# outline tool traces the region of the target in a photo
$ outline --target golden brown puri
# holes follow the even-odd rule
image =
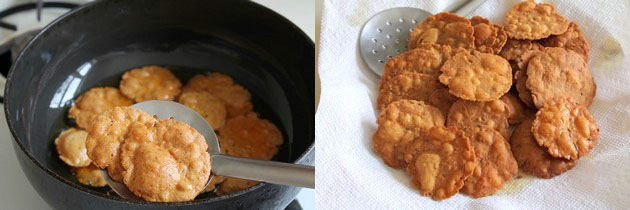
[[[510,139],[510,143],[512,151],[520,169],[529,174],[542,178],[551,178],[561,174],[573,168],[576,164],[578,160],[569,160],[561,158],[556,158],[547,153],[546,150],[538,145],[531,131],[533,118],[528,118],[523,121],[515,130]]]
[[[574,51],[579,54],[583,57],[584,61],[588,63],[589,57],[590,46],[588,42],[582,33],[579,27],[575,22],[571,22],[566,32],[562,34],[557,35],[553,35],[548,38],[541,40],[542,45],[549,47],[561,47],[570,50]]]
[[[590,106],[596,93],[596,86],[590,70],[587,64],[578,53],[563,48],[549,47],[531,57],[527,66],[527,74],[526,85],[531,93],[534,105],[539,108],[548,100],[558,96],[571,98],[580,105]]]
[[[474,30],[473,36],[474,36],[475,49],[478,51],[491,54],[498,54],[501,50],[505,44],[508,38],[503,26],[492,24],[490,24],[490,21],[482,17],[478,16],[475,16],[470,19]]]
[[[536,40],[549,37],[551,34],[556,35],[564,33],[567,30],[569,23],[566,19],[557,13],[552,5],[548,4],[537,4],[533,1],[524,1],[517,4],[508,11],[504,19],[505,23],[505,30],[510,38],[521,39]]]
[[[507,118],[508,114],[507,105],[500,100],[496,100],[488,102],[482,102],[468,101],[460,99],[452,105],[447,118],[447,126],[452,127],[478,127],[482,128],[485,127],[496,130],[505,138],[509,138],[509,126]]]
[[[251,102],[251,95],[247,89],[233,82],[232,78],[224,74],[215,72],[207,75],[196,75],[189,80],[182,90],[183,93],[190,92],[196,92],[205,91],[218,98],[226,105],[228,118],[234,117],[247,114],[253,110],[253,105]]]
[[[527,110],[525,106],[518,97],[511,93],[506,93],[505,95],[500,98],[500,100],[504,102],[506,105],[507,111],[507,115],[508,123],[511,125],[518,124],[520,123],[525,119],[527,115],[530,110]]]
[[[166,202],[185,201],[193,200],[198,194],[204,190],[210,175],[210,156],[207,152],[207,145],[203,136],[187,124],[170,118],[158,121],[152,125],[140,123],[133,123],[128,136],[121,148],[121,163],[124,169],[123,174],[125,185],[136,195],[148,201]]]
[[[228,120],[224,126],[219,131],[219,139],[221,152],[230,155],[265,160],[270,160],[278,152],[278,148],[283,142],[282,134],[275,125],[268,121],[260,118],[253,112],[244,116],[239,116]],[[248,188],[259,183],[255,181],[226,177],[218,184],[216,192],[219,195],[225,195]]]
[[[377,102],[379,110],[383,110],[389,104],[395,101],[403,99],[413,99],[413,100],[429,102],[430,96],[438,89],[444,87],[439,81],[437,75],[419,73],[408,71],[406,72],[402,72],[386,82],[382,84],[378,95]]]
[[[375,152],[380,155],[386,164],[394,168],[403,168],[406,164],[403,156],[408,144],[412,142],[417,136],[421,134],[422,129],[427,129],[436,126],[443,126],[445,121],[443,115],[440,110],[430,105],[427,105],[423,102],[412,100],[400,100],[392,103],[380,113],[378,120],[378,128],[373,137],[372,141]]]
[[[96,117],[93,125],[88,130],[88,136],[86,143],[88,156],[93,162],[97,166],[102,169],[108,167],[118,156],[121,142],[125,139],[129,130],[129,126],[133,123],[153,124],[157,121],[151,115],[136,109],[128,107],[116,107],[100,114]]]
[[[178,102],[192,109],[198,113],[211,125],[214,130],[217,130],[223,126],[225,122],[227,116],[227,112],[225,104],[223,101],[209,93],[204,91],[192,92],[186,92],[181,94],[178,99]]]
[[[267,120],[258,118],[257,114],[251,113],[250,114],[229,119],[223,127],[219,131],[219,141],[222,152],[232,155],[264,160],[269,160],[278,152],[278,148],[283,142],[283,136],[279,129],[272,123]]]
[[[571,99],[561,97],[557,97],[546,102],[538,112],[532,126],[531,130],[538,144],[547,150],[550,155],[554,157],[574,160],[589,154],[590,150],[598,143],[599,129],[597,123],[586,107],[579,105]]]
[[[462,99],[474,101],[489,101],[498,99],[509,90],[512,84],[512,77],[511,68],[507,60],[497,55],[490,54],[475,51],[471,52],[462,52],[457,54],[450,59],[446,61],[440,70],[442,73],[439,77],[440,82],[448,86],[450,93]]]
[[[422,195],[430,196],[436,200],[442,200],[454,196],[463,186],[465,181],[473,172],[476,166],[476,158],[469,139],[462,131],[455,127],[447,128],[440,126],[429,128],[426,132],[422,132],[409,146],[404,156],[408,164],[406,168],[407,173],[411,176],[412,185],[418,189]]]
[[[106,87],[104,88],[93,88],[80,95],[70,109],[68,113],[68,117],[75,120],[78,127],[84,129],[88,129],[95,120],[96,116],[117,106],[129,106],[133,104],[133,101],[122,94],[117,88]]]
[[[82,184],[93,187],[102,187],[107,186],[107,184],[100,169],[97,167],[93,165],[88,165],[90,166],[74,168],[72,169],[78,181]]]
[[[85,144],[88,133],[86,131],[74,128],[70,128],[61,132],[55,141],[56,148],[60,159],[70,166],[77,167],[85,167],[90,165],[92,161],[89,158],[87,154],[86,144]]]
[[[468,19],[448,12],[444,12],[431,16],[430,16],[420,24],[416,25],[411,34],[410,32],[407,49],[414,49],[423,44],[433,44],[448,45],[456,48],[459,47],[470,49],[474,47],[473,27]]]
[[[514,177],[518,171],[518,165],[512,154],[508,141],[499,133],[495,130],[484,128],[468,128],[464,130],[469,137],[476,156],[477,162],[475,169],[472,175],[467,178],[461,191],[476,198],[488,196],[492,195],[499,191],[503,185]]]
[[[180,93],[182,85],[178,78],[173,75],[168,69],[158,66],[145,66],[131,70],[123,74],[122,79],[119,86],[122,93],[128,97],[138,102],[149,100],[172,100]]]

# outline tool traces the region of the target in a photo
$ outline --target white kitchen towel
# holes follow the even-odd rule
[[[500,192],[493,196],[477,199],[460,194],[439,203],[421,195],[411,187],[409,178],[404,171],[388,168],[372,150],[371,138],[377,126],[375,104],[379,77],[368,69],[359,54],[358,39],[362,24],[379,11],[394,7],[419,7],[434,13],[441,11],[454,1],[436,0],[324,0],[318,59],[318,69],[321,80],[321,94],[319,107],[316,116],[316,145],[317,149],[316,164],[316,202],[318,209],[432,209],[436,208],[515,209],[630,209],[630,59],[627,55],[630,51],[630,1],[624,0],[603,1],[579,0],[552,0],[543,2],[553,4],[559,13],[578,23],[591,45],[591,56],[590,67],[597,84],[597,94],[590,110],[598,122],[601,130],[598,144],[590,154],[580,160],[575,168],[555,178],[546,180],[520,174],[520,178],[505,184]],[[469,16],[480,15],[488,18],[494,23],[502,24],[506,11],[518,1],[488,0]]]

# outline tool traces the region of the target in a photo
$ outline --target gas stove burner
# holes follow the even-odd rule
[[[10,15],[24,11],[30,10],[37,9],[37,15],[36,17],[38,21],[41,20],[41,12],[42,8],[61,8],[72,9],[78,6],[77,4],[62,2],[44,2],[40,0],[36,3],[28,3],[19,5],[0,11],[0,20]],[[1,21],[0,22],[0,27],[3,28],[15,31],[18,28],[15,25]]]
[[[17,30],[17,27],[15,25],[7,23],[0,21],[0,28],[3,28],[15,31]]]
[[[3,77],[2,79],[6,78],[7,74],[10,69],[12,64],[17,58],[17,57],[21,51],[26,45],[30,39],[34,37],[39,31],[39,29],[35,30],[31,30],[14,37],[10,40],[0,46],[0,73]]]
[[[72,9],[78,6],[78,4],[63,2],[43,2],[43,0],[39,0],[35,3],[27,3],[18,5],[4,9],[0,9],[0,29],[3,33],[0,36],[0,103],[3,103],[3,97],[5,79],[13,63],[19,54],[26,45],[41,29],[47,21],[42,22],[42,13],[45,8],[58,9]],[[36,10],[36,14],[31,17],[34,19],[30,19],[28,12],[32,12],[32,10]],[[52,21],[52,18],[58,17],[58,15],[50,16],[48,16],[48,21]],[[15,17],[19,17],[19,21],[15,21]],[[13,23],[9,20],[13,18]]]
[[[41,21],[41,13],[44,8],[49,8],[72,9],[78,6],[78,4],[63,2],[44,2],[40,0],[36,3],[27,3],[14,6],[0,11],[0,30],[7,30],[12,31],[8,36],[0,37],[0,74],[5,77],[6,77],[11,66],[21,51],[32,37],[34,37],[41,28],[21,28],[18,25],[2,20],[12,15],[33,10],[37,10],[37,14],[32,17],[39,22]],[[4,78],[0,78],[1,82]]]

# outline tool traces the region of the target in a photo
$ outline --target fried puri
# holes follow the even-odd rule
[[[129,130],[129,126],[133,123],[152,124],[156,122],[155,118],[146,113],[136,109],[128,107],[116,107],[97,116],[93,124],[88,131],[88,136],[86,142],[88,156],[97,167],[104,169],[113,164],[117,164],[119,152],[120,144],[126,137]],[[110,170],[110,174],[114,174],[113,178],[120,176]],[[119,169],[115,171],[120,171]]]
[[[75,120],[76,123],[79,128],[88,129],[90,125],[94,122],[96,116],[117,106],[129,106],[133,104],[133,101],[121,93],[117,88],[106,87],[104,88],[93,88],[80,95],[68,112],[68,117]]]
[[[217,130],[222,127],[225,123],[227,112],[226,107],[223,101],[209,93],[204,91],[194,91],[186,92],[181,94],[178,99],[178,102],[187,106],[192,109],[198,113],[211,125],[214,130]]]
[[[170,118],[156,122],[153,126],[141,123],[133,123],[128,136],[121,147],[121,163],[124,168],[123,174],[124,182],[133,193],[148,201],[164,202],[187,201],[192,200],[204,189],[210,175],[210,156],[207,152],[207,145],[203,136],[187,124]]]
[[[91,165],[85,167],[73,168],[73,170],[78,181],[82,184],[93,187],[102,187],[107,186],[107,184],[100,169],[97,167],[91,164]]]
[[[435,126],[443,126],[445,121],[444,117],[440,110],[430,105],[426,105],[424,102],[412,100],[400,100],[392,103],[380,113],[378,120],[378,128],[374,134],[372,139],[373,147],[376,153],[380,155],[384,162],[388,165],[394,168],[402,168],[407,164],[404,160],[403,153],[406,149],[407,145],[411,143],[418,135],[421,135],[423,129],[428,129]]]
[[[207,92],[223,101],[225,104],[227,109],[228,117],[234,117],[246,114],[253,110],[253,105],[251,102],[251,95],[247,89],[233,82],[232,78],[224,74],[218,73],[212,73],[208,75],[196,75],[190,79],[183,89],[183,93],[190,92],[196,92],[203,91]]]
[[[137,102],[140,102],[148,100],[172,100],[180,93],[182,84],[169,70],[159,66],[146,66],[134,69],[123,74],[120,84],[120,89],[123,94]]]
[[[88,133],[86,131],[74,128],[71,128],[62,132],[61,132],[59,136],[55,139],[55,143],[59,157],[63,161],[70,166],[75,167],[84,167],[90,165],[91,161],[87,154],[86,144],[85,144]]]
[[[435,126],[424,132],[413,141],[405,153],[405,160],[408,164],[406,168],[407,173],[411,176],[411,181],[413,186],[419,189],[422,195],[430,196],[436,200],[442,200],[453,196],[463,187],[465,179],[473,173],[476,166],[476,158],[469,139],[462,131],[455,127],[445,128],[442,126]]]
[[[264,160],[269,160],[278,152],[278,148],[283,142],[283,136],[279,129],[272,123],[267,120],[258,118],[257,114],[249,114],[245,116],[239,116],[228,120],[224,126],[219,131],[219,141],[222,152],[232,155]]]

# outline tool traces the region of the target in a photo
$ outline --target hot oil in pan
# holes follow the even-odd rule
[[[264,100],[252,91],[243,83],[239,83],[238,78],[231,75],[235,83],[245,87],[251,94],[251,101],[254,106],[254,112],[258,113],[259,118],[271,121],[283,134],[284,143],[280,147],[278,152],[273,159],[274,161],[291,162],[291,142],[288,137],[286,132],[283,127],[278,116]],[[168,69],[185,85],[189,79],[198,74],[207,74],[212,72],[212,70],[197,69],[188,67],[181,66],[161,65]],[[122,76],[122,74],[119,75],[102,78],[95,86],[87,88],[86,91],[90,88],[99,87],[118,87]],[[72,127],[76,127],[73,121],[64,116],[65,120],[60,121],[55,127],[57,132],[51,132],[58,134],[63,130]],[[116,195],[107,187],[99,187],[101,188],[88,187],[94,190],[112,195]],[[55,158],[59,167],[66,168],[68,173],[72,173],[70,167],[63,163],[59,158]],[[212,197],[216,197],[217,195],[213,193],[205,193],[198,196],[196,199],[200,199]],[[53,153],[51,156],[56,156],[56,149],[53,143],[49,150]],[[72,177],[72,181],[79,183],[73,174],[65,177]],[[56,136],[52,136],[52,142]],[[70,107],[69,103],[66,111]],[[226,72],[222,72],[220,73],[229,74]],[[87,187],[89,186],[81,185]]]
[[[169,69],[185,84],[193,75],[212,72],[220,72],[232,77],[236,83],[248,89],[251,94],[255,112],[259,113],[260,118],[269,120],[280,129],[284,137],[284,143],[273,160],[287,162],[297,159],[302,152],[300,148],[306,148],[305,139],[297,139],[293,145],[291,137],[300,135],[293,132],[300,129],[293,128],[293,121],[303,119],[293,119],[292,107],[286,95],[293,90],[285,89],[291,86],[291,82],[279,69],[284,68],[265,50],[232,34],[200,34],[174,29],[154,31],[151,36],[145,36],[147,32],[143,31],[136,34],[114,37],[118,42],[113,46],[102,47],[103,42],[91,42],[83,48],[106,49],[89,55],[79,54],[70,56],[65,59],[60,71],[71,71],[70,75],[56,73],[50,81],[56,83],[50,86],[59,87],[50,103],[48,115],[48,119],[56,119],[50,123],[48,141],[44,159],[48,168],[68,180],[78,184],[78,182],[68,166],[59,159],[53,141],[61,131],[74,125],[66,118],[73,99],[93,87],[118,87],[122,74],[129,70],[146,65],[160,65]],[[107,188],[95,188],[85,187],[95,191],[116,196]],[[200,199],[216,196],[207,193],[196,197]],[[139,41],[135,36],[142,36]],[[79,188],[86,186],[80,184]]]

